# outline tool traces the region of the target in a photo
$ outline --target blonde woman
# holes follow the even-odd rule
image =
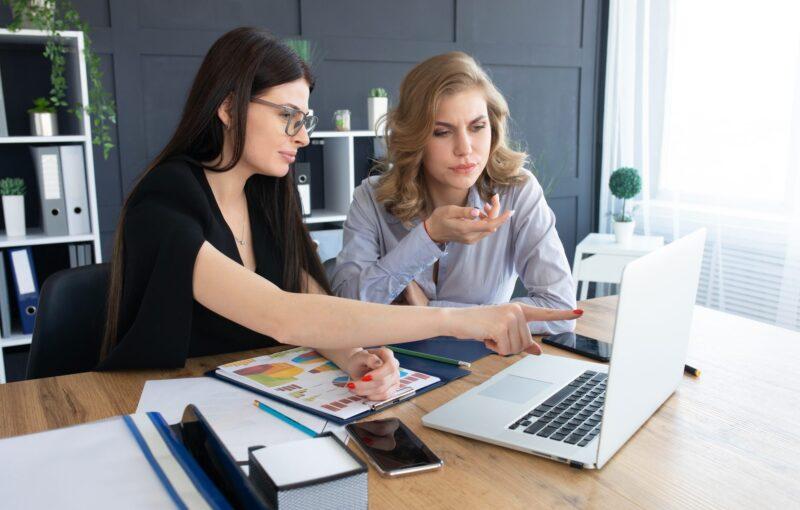
[[[332,275],[332,290],[340,296],[380,303],[400,303],[419,306],[468,306],[509,302],[519,275],[527,290],[527,296],[512,301],[543,307],[566,309],[575,308],[574,286],[564,250],[555,227],[554,216],[535,177],[523,167],[527,154],[510,149],[506,137],[508,104],[479,65],[468,54],[453,52],[429,58],[412,69],[402,82],[398,106],[388,116],[387,156],[380,175],[368,178],[356,189],[344,228],[344,245]],[[553,333],[573,330],[574,321],[536,321],[528,324],[535,333]]]

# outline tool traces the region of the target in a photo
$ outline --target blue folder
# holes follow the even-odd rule
[[[486,347],[482,341],[474,340],[461,340],[451,337],[445,337],[441,336],[429,339],[412,342],[397,344],[394,346],[401,348],[429,354],[441,356],[471,363],[495,352]]]
[[[36,312],[38,308],[39,290],[30,247],[25,248],[11,249],[7,250],[9,263],[15,288],[23,334],[33,334]]]

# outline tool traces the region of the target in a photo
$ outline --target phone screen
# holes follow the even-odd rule
[[[566,332],[547,337],[543,339],[544,343],[560,347],[575,353],[584,355],[593,359],[604,361],[609,361],[611,354],[611,344],[570,332]]]
[[[354,439],[364,451],[381,470],[388,473],[394,471],[425,466],[437,466],[441,464],[441,460],[410,430],[397,418],[384,419],[351,424],[347,425],[347,430]]]

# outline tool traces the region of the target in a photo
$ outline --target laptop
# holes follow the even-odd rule
[[[705,229],[701,229],[627,264],[623,271],[614,330],[611,361],[608,365],[553,355],[526,356],[484,382],[424,416],[421,421],[426,426],[563,462],[579,468],[601,468],[673,393],[682,379],[706,235]]]

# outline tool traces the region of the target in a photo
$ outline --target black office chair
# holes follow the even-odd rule
[[[88,371],[92,370],[98,363],[106,312],[106,302],[109,277],[109,264],[104,263],[60,271],[47,278],[41,289],[26,374],[27,379],[55,376]]]

